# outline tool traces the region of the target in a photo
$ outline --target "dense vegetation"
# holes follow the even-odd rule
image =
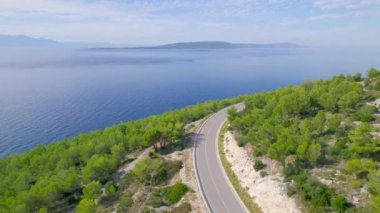
[[[125,175],[120,181],[118,191],[118,195],[114,196],[111,200],[107,199],[103,202],[99,202],[100,206],[106,207],[116,203],[117,207],[117,212],[137,212],[143,207],[147,208],[146,211],[150,213],[149,208],[158,208],[164,206],[170,206],[175,203],[177,203],[188,190],[187,186],[181,183],[178,183],[172,186],[165,186],[169,183],[168,181],[182,168],[182,161],[170,161],[163,158],[158,154],[152,154],[148,157],[144,158],[137,162],[134,169]],[[139,197],[133,200],[132,197]]]
[[[376,129],[376,107],[368,103],[380,97],[380,71],[371,68],[368,72],[368,77],[363,80],[360,74],[346,76],[340,75],[328,80],[309,81],[297,86],[291,86],[268,92],[260,93],[247,98],[245,102],[246,108],[241,112],[237,113],[233,108],[229,110],[229,120],[238,137],[238,143],[242,146],[250,142],[254,156],[267,156],[280,162],[284,166],[283,170],[286,180],[294,182],[289,186],[288,195],[296,194],[303,200],[310,211],[317,212],[333,211],[340,212],[348,211],[371,212],[380,212],[380,172],[379,168],[380,154],[380,139],[375,135]],[[356,206],[349,202],[344,193],[344,189],[323,184],[313,173],[318,168],[329,167],[343,172],[342,178],[353,177],[352,182],[348,182],[347,188],[351,187],[352,183],[358,183],[358,188],[365,190],[367,186],[370,194],[370,201],[359,206]],[[256,164],[257,170],[263,167],[258,160]]]
[[[51,211],[58,212],[73,209],[77,205],[76,212],[92,212],[100,196],[105,197],[111,197],[125,186],[117,187],[112,181],[112,176],[117,170],[119,166],[126,162],[127,154],[149,146],[162,147],[174,142],[183,136],[185,124],[201,118],[228,105],[241,101],[241,97],[220,101],[211,101],[143,119],[119,124],[101,131],[95,131],[83,134],[68,140],[59,142],[45,146],[38,146],[27,152],[6,157],[0,160],[0,212],[42,212]],[[157,184],[167,177],[170,172],[161,160],[154,160],[149,167],[142,169],[138,164],[134,175],[142,184]],[[125,194],[121,201],[121,206],[128,206],[131,201]],[[147,172],[149,176],[144,176]]]

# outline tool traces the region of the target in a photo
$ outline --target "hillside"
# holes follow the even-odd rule
[[[288,43],[274,43],[264,44],[242,43],[232,43],[220,41],[200,41],[196,42],[189,42],[173,43],[156,46],[147,46],[128,48],[95,48],[98,49],[108,49],[106,50],[113,49],[226,49],[249,48],[300,48],[300,46],[296,44]]]
[[[340,75],[328,80],[310,81],[297,86],[290,86],[271,92],[260,93],[247,98],[245,111],[237,113],[232,108],[229,112],[229,121],[239,146],[249,146],[255,158],[255,169],[260,170],[264,169],[262,175],[266,174],[264,160],[269,157],[279,163],[287,186],[287,194],[298,199],[303,202],[309,212],[380,212],[380,140],[379,136],[380,118],[378,112],[378,102],[380,95],[380,71],[371,68],[367,78],[362,78],[360,74],[346,76]]]
[[[61,42],[50,39],[44,38],[37,38],[24,35],[10,35],[0,34],[0,47],[3,48],[86,48],[104,46],[110,46],[112,45],[106,43],[92,42]]]
[[[71,139],[44,146],[38,146],[28,152],[8,156],[0,160],[0,212],[114,212],[155,212],[160,211],[187,212],[195,208],[196,186],[192,185],[184,173],[188,173],[188,143],[200,122],[192,123],[233,103],[244,102],[246,107],[241,113],[229,109],[230,130],[236,138],[239,146],[250,146],[258,169],[266,169],[261,159],[270,158],[278,162],[286,183],[288,195],[301,201],[307,208],[308,212],[379,212],[380,190],[380,142],[379,135],[380,119],[378,115],[378,99],[380,95],[380,72],[372,68],[368,73],[368,77],[364,78],[359,74],[345,76],[340,75],[328,80],[309,81],[297,86],[290,86],[271,91],[225,100],[211,101],[139,120],[118,124],[100,131],[81,134]]]
[[[181,192],[188,191],[187,187],[181,185],[174,187],[170,181],[177,174],[183,165],[182,161],[166,159],[165,153],[176,148],[178,144],[181,151],[182,141],[187,140],[189,132],[185,131],[185,125],[202,118],[213,112],[242,100],[241,96],[236,98],[218,101],[211,101],[139,120],[119,124],[100,131],[95,131],[79,135],[71,139],[44,146],[40,145],[22,154],[16,154],[0,159],[0,212],[65,212],[69,211],[84,212],[108,212],[109,208],[124,212],[131,207],[139,209],[145,206],[152,208],[163,205],[170,206],[178,202],[177,198],[182,196]],[[118,172],[119,168],[127,165],[134,160],[137,154],[149,147],[153,147],[158,153],[145,158],[137,163],[130,173],[121,177],[120,181],[116,181],[114,177]],[[131,193],[140,192],[145,188],[148,194],[143,193],[141,197],[145,198],[154,192],[152,199],[136,201],[136,206],[132,206]],[[168,200],[157,199],[162,195],[167,194]],[[188,209],[188,204],[186,205],[182,208]]]
[[[59,43],[53,40],[41,38],[34,38],[22,35],[0,35],[0,47],[46,47],[50,47],[59,46]]]

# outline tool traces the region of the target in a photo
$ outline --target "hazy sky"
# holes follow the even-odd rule
[[[212,40],[221,40],[235,42],[292,42],[306,45],[321,46],[329,45],[380,46],[380,0],[235,0],[72,0],[0,0],[0,34],[24,34],[37,37],[44,37],[64,41],[98,41],[114,43],[135,44],[154,44],[181,41]]]

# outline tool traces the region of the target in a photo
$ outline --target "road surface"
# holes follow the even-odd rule
[[[217,146],[219,133],[222,125],[227,117],[227,109],[223,109],[209,117],[199,129],[195,138],[194,159],[194,164],[197,175],[197,180],[204,200],[209,211],[215,213],[239,213],[248,211],[234,190],[227,177],[220,161]],[[238,110],[243,108],[243,104],[237,104],[236,107]]]

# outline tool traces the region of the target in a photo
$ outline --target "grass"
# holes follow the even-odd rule
[[[163,194],[165,198],[170,204],[174,204],[178,202],[184,196],[188,190],[188,187],[184,184],[179,182],[171,186],[167,187],[163,189]]]
[[[222,127],[219,135],[218,144],[218,150],[221,161],[225,171],[229,179],[235,190],[244,204],[250,212],[255,213],[260,213],[262,212],[259,206],[255,203],[253,201],[246,190],[240,184],[234,172],[232,171],[230,163],[227,160],[224,150],[224,145],[223,141],[224,139],[224,135],[227,131],[227,122],[225,122]]]

